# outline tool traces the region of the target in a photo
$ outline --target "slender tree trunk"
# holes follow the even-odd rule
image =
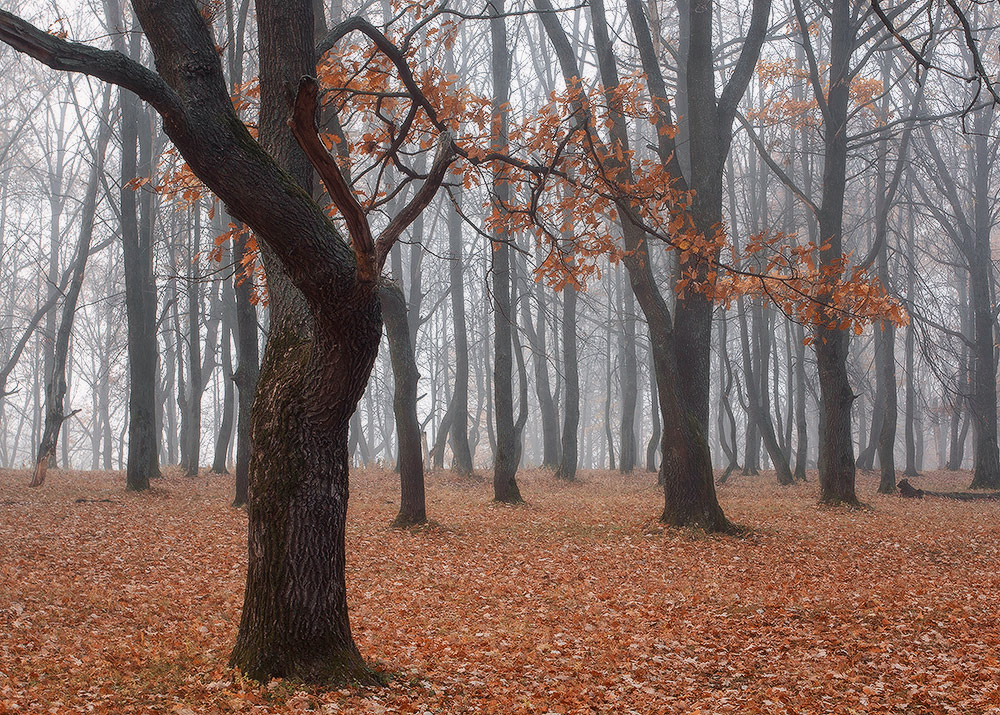
[[[793,477],[786,458],[777,441],[769,409],[766,386],[753,372],[749,334],[745,311],[742,306],[743,298],[739,302],[741,341],[749,405],[755,421],[759,427],[764,444],[775,468],[778,484],[787,485],[793,483]],[[758,368],[766,376],[767,362],[758,350]],[[756,323],[762,322],[763,311],[759,310],[755,312],[755,333],[760,329]]]
[[[252,278],[241,271],[246,254],[246,244],[248,235],[244,230],[234,240],[234,259],[237,269],[233,279],[236,309],[237,367],[232,378],[238,390],[237,419],[237,439],[235,473],[235,493],[233,507],[243,506],[247,502],[249,478],[249,464],[251,449],[250,423],[255,392],[259,374],[259,350],[257,316],[256,308],[252,301]]]
[[[535,295],[538,312],[537,325],[533,324],[527,300],[522,300],[522,323],[527,331],[531,346],[533,370],[541,424],[542,442],[542,466],[556,468],[560,463],[560,440],[558,415],[550,383],[548,362],[550,358],[547,346],[547,301],[545,289],[539,282],[535,284]]]
[[[649,472],[657,472],[657,466],[656,452],[661,436],[661,428],[658,397],[658,389],[656,383],[656,374],[654,362],[650,355],[649,369],[650,403],[652,428],[646,451],[646,470]]]
[[[188,290],[187,335],[189,371],[186,401],[187,447],[184,461],[181,466],[186,476],[197,476],[200,464],[201,421],[202,414],[201,403],[204,384],[202,370],[201,315],[201,295],[200,274],[197,264],[200,249],[201,217],[200,202],[196,201],[192,209],[194,217],[190,248],[188,256]]]
[[[231,286],[224,282],[221,288],[221,308],[222,312],[221,335],[221,368],[223,384],[222,417],[216,441],[211,472],[217,474],[228,473],[228,462],[235,418],[235,386],[233,376],[231,341],[235,300]],[[228,263],[230,258],[228,246],[223,245],[223,264]]]
[[[580,418],[580,393],[577,345],[577,289],[569,285],[563,292],[562,346],[563,350],[563,363],[565,390],[564,406],[564,416],[561,445],[561,461],[555,476],[566,481],[575,481],[578,464],[578,434]]]
[[[905,459],[904,476],[919,476],[916,464],[915,429],[916,395],[914,375],[914,363],[915,343],[914,328],[912,322],[905,328],[905,368],[906,372],[905,393],[905,421],[904,425]],[[912,304],[914,297],[916,274],[914,212],[911,205],[907,213],[907,254],[906,263],[907,283],[906,296],[907,304]]]
[[[618,296],[622,306],[621,321],[622,340],[620,344],[621,394],[622,395],[619,470],[623,473],[629,473],[634,470],[636,462],[636,440],[635,415],[638,398],[638,387],[636,345],[635,312],[634,298],[631,289],[621,290],[620,269],[615,271],[618,278]]]
[[[382,313],[389,345],[394,381],[393,405],[398,445],[398,464],[401,488],[401,500],[400,509],[392,525],[403,528],[426,523],[424,476],[420,430],[417,414],[417,391],[419,376],[413,352],[407,318],[407,305],[401,289],[394,284],[384,283],[379,288]]]
[[[452,420],[449,431],[451,448],[454,456],[454,468],[460,475],[470,475],[473,470],[472,452],[469,443],[469,407],[468,403],[469,361],[468,332],[465,306],[464,267],[462,244],[462,220],[456,208],[449,204],[447,211],[450,259],[449,266],[450,294],[454,327],[455,383],[451,406]]]
[[[81,213],[80,233],[73,263],[73,271],[69,286],[63,301],[58,328],[55,337],[51,371],[46,377],[44,426],[36,454],[34,474],[30,485],[34,487],[42,486],[45,480],[47,468],[54,458],[60,430],[67,419],[76,412],[65,413],[65,402],[67,391],[67,365],[70,339],[78,301],[83,282],[92,239],[100,177],[103,170],[105,153],[110,137],[107,120],[110,112],[110,92],[106,92],[93,163],[86,190]]]
[[[142,134],[148,133],[148,119],[145,112],[140,110],[136,97],[130,91],[122,90],[119,99],[122,133],[122,162],[121,205],[130,381],[128,431],[128,452],[126,472],[126,489],[138,492],[148,488],[150,478],[159,478],[158,446],[156,418],[157,347],[154,318],[156,294],[152,268],[151,236],[140,230],[135,191],[129,183],[137,176],[136,142],[144,139],[139,136],[139,125],[143,123]],[[130,54],[138,55],[138,34],[133,34],[130,43]],[[121,23],[112,23],[112,28],[121,28]]]
[[[974,206],[975,222],[973,244],[968,252],[970,293],[973,316],[974,340],[972,369],[973,387],[970,404],[975,437],[974,472],[971,488],[1000,489],[1000,450],[998,442],[997,390],[993,299],[991,293],[993,264],[990,238],[993,226],[992,203],[989,180],[991,164],[989,157],[989,130],[995,109],[991,106],[980,111],[977,120],[978,130],[974,138],[976,170],[974,178]]]
[[[494,500],[503,503],[519,503],[523,501],[515,477],[518,461],[517,435],[515,431],[511,378],[513,373],[513,328],[514,316],[510,293],[511,278],[509,236],[494,235],[492,277],[494,308],[494,329],[495,351],[493,384],[495,396],[496,438],[497,442],[494,465]],[[495,142],[500,148],[507,145],[508,116],[504,106],[509,101],[511,68],[511,56],[507,47],[503,0],[490,0],[489,6],[492,47],[492,75],[494,83],[493,123],[495,128]],[[496,176],[494,189],[499,201],[504,203],[510,198],[510,185],[500,176]]]

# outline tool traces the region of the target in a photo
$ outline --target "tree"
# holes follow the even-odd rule
[[[35,467],[31,485],[37,487],[44,483],[49,462],[54,459],[59,435],[63,422],[79,410],[65,414],[64,410],[67,388],[66,372],[70,338],[91,246],[96,212],[100,175],[103,170],[105,153],[110,139],[110,96],[106,91],[104,99],[104,107],[99,117],[100,124],[96,144],[92,149],[94,162],[89,176],[82,209],[80,233],[72,266],[72,276],[62,304],[58,328],[55,337],[51,372],[46,376],[44,424],[41,441],[36,452]]]
[[[250,461],[249,540],[250,559],[243,615],[232,662],[252,678],[290,677],[319,682],[372,682],[376,679],[361,659],[350,633],[344,579],[344,531],[347,501],[347,425],[368,378],[381,336],[376,280],[391,244],[433,196],[450,162],[450,152],[442,151],[421,191],[375,240],[337,167],[318,138],[313,121],[316,104],[315,83],[301,85],[293,112],[296,137],[310,157],[298,151],[283,128],[290,111],[286,81],[315,71],[312,5],[306,1],[257,3],[261,64],[261,140],[273,154],[256,142],[234,112],[211,33],[197,5],[192,0],[135,0],[133,6],[152,48],[158,74],[120,53],[100,50],[45,33],[5,11],[0,11],[0,39],[56,69],[85,72],[139,94],[162,115],[165,130],[195,174],[224,201],[230,213],[251,227],[305,301],[306,315],[282,312],[281,301],[296,299],[283,293],[269,271],[273,316],[252,425],[255,449]],[[335,203],[348,219],[352,243],[345,242],[326,214],[294,178],[310,173],[314,161]],[[336,28],[333,41],[358,25]],[[389,43],[371,27],[378,42]]]

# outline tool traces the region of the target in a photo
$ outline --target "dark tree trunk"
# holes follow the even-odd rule
[[[758,368],[762,376],[754,375],[752,364],[750,342],[745,310],[742,305],[744,299],[740,298],[739,303],[741,342],[749,405],[754,419],[760,430],[763,441],[774,466],[779,484],[790,485],[794,480],[786,457],[778,443],[770,413],[768,392],[765,379],[768,361],[763,349],[758,351]],[[763,310],[756,310],[754,332],[761,332]]]
[[[253,451],[250,462],[249,537],[250,556],[242,619],[231,662],[247,676],[261,680],[282,676],[316,682],[373,682],[352,639],[347,612],[344,545],[348,492],[347,430],[351,414],[363,393],[377,350],[381,332],[378,303],[363,287],[326,313],[314,315],[312,340],[304,340],[288,329],[270,334],[258,385],[258,398],[252,420]]]
[[[200,464],[201,421],[202,412],[201,405],[204,384],[202,368],[201,319],[201,294],[200,275],[197,264],[200,249],[201,217],[200,202],[196,200],[192,208],[194,219],[188,256],[188,304],[187,308],[188,382],[184,409],[186,413],[186,449],[182,450],[182,469],[186,476],[197,476]]]
[[[992,281],[992,257],[990,238],[993,225],[992,206],[989,179],[991,164],[989,160],[989,129],[995,108],[991,105],[986,109],[980,110],[974,140],[975,152],[974,203],[975,223],[972,244],[967,252],[974,335],[972,374],[973,382],[972,398],[970,402],[975,439],[974,476],[970,488],[1000,489],[1000,451],[998,441],[997,391],[993,302],[991,293]]]
[[[904,427],[905,459],[904,476],[919,476],[916,464],[915,429],[916,395],[914,375],[914,363],[915,341],[913,322],[905,328],[905,368],[906,372],[905,393],[905,420]],[[914,211],[912,205],[907,212],[907,255],[906,259],[907,286],[906,299],[908,305],[913,303],[916,276]]]
[[[550,358],[547,346],[547,300],[544,286],[537,282],[535,289],[535,296],[538,309],[537,325],[533,324],[527,300],[521,300],[522,323],[527,333],[531,345],[533,370],[542,431],[542,466],[557,468],[560,462],[560,440],[558,415],[550,383],[548,364]]]
[[[151,478],[159,478],[158,445],[156,419],[157,346],[154,317],[156,296],[152,267],[151,235],[145,231],[140,232],[135,191],[128,183],[137,176],[136,147],[139,123],[148,124],[145,112],[140,110],[137,99],[131,92],[122,90],[119,101],[122,131],[122,172],[121,205],[129,364],[130,373],[128,454],[126,472],[126,489],[136,491],[147,489]],[[133,35],[133,43],[138,51],[137,35]],[[144,223],[152,218],[143,216]],[[142,131],[147,133],[148,127],[144,126]]]
[[[724,168],[732,139],[732,127],[736,106],[746,91],[766,33],[771,0],[755,0],[750,24],[740,57],[721,95],[716,97],[716,59],[713,41],[714,2],[710,0],[688,0],[686,9],[687,49],[684,65],[687,107],[683,123],[687,125],[691,154],[689,188],[694,191],[690,217],[696,231],[708,238],[724,228],[722,212]],[[678,351],[677,361],[684,400],[698,420],[704,434],[708,435],[709,411],[712,302],[702,292],[690,291],[678,298],[675,309],[675,328]],[[703,278],[707,275],[708,264],[697,266]]]
[[[634,470],[636,462],[636,442],[635,415],[638,398],[638,387],[636,345],[635,312],[634,298],[631,289],[621,290],[621,271],[616,269],[618,292],[618,298],[622,306],[621,318],[621,342],[619,348],[621,375],[622,412],[621,417],[619,469],[623,473],[629,473]]]
[[[515,477],[518,464],[518,450],[514,419],[512,386],[513,362],[513,329],[514,315],[510,294],[511,278],[509,236],[497,235],[494,239],[492,277],[494,308],[494,331],[495,351],[493,383],[495,398],[496,436],[497,443],[494,465],[494,500],[503,503],[519,503],[523,501]],[[494,83],[494,123],[499,126],[499,134],[494,141],[501,147],[506,146],[508,121],[504,105],[509,101],[511,64],[511,57],[506,44],[506,33],[502,0],[491,0],[489,5],[492,46],[492,75]],[[510,198],[510,185],[500,176],[496,176],[494,189],[501,203]]]
[[[235,418],[235,398],[231,364],[231,351],[229,329],[228,325],[223,328],[222,341],[222,361],[223,387],[222,415],[216,440],[211,472],[215,474],[228,474],[228,458]]]
[[[450,410],[452,417],[450,429],[444,431],[450,435],[450,443],[454,459],[453,467],[457,473],[469,476],[474,468],[468,433],[469,415],[468,397],[469,377],[469,354],[464,285],[464,267],[462,244],[462,220],[455,206],[448,205],[448,222],[450,260],[449,264],[450,294],[454,327],[455,371],[455,383]]]
[[[655,366],[652,356],[650,356],[649,369],[650,393],[650,402],[652,429],[646,449],[646,471],[651,472],[657,472],[656,452],[661,438],[661,430],[658,395]]]
[[[629,203],[621,201],[618,206],[623,225],[624,242],[628,253],[625,259],[632,289],[646,317],[654,356],[663,424],[662,467],[665,506],[660,519],[671,526],[696,526],[709,531],[728,531],[732,529],[717,501],[709,448],[697,414],[687,402],[680,384],[681,376],[678,370],[677,349],[670,312],[656,285],[642,230],[631,220]],[[612,109],[610,134],[613,146],[627,156],[629,144],[625,124],[611,93],[619,86],[616,61],[609,35],[603,0],[593,0],[591,7],[594,24],[594,36],[600,74]],[[632,183],[631,168],[627,165],[613,167],[616,177],[624,184]]]
[[[578,430],[580,418],[580,394],[577,343],[577,290],[570,285],[563,290],[563,316],[561,328],[562,332],[563,364],[565,391],[560,464],[556,474],[557,478],[569,481],[575,481],[578,464]]]
[[[233,327],[234,297],[231,285],[224,281],[221,287],[221,365],[223,384],[222,418],[216,440],[211,473],[220,474],[228,473],[228,462],[235,418],[235,386],[233,376],[231,338]],[[222,261],[224,265],[230,262],[230,250],[225,244],[222,248]]]
[[[432,469],[439,470],[444,468],[444,455],[447,439],[453,423],[454,411],[457,408],[453,400],[449,405],[438,427],[438,430],[432,447],[428,456]]]
[[[883,494],[893,494],[896,490],[896,482],[894,452],[898,413],[895,368],[895,326],[889,322],[882,327],[883,335],[882,339],[884,353],[882,361],[878,368],[882,373],[882,378],[887,388],[884,397],[884,411],[878,443],[879,460],[881,473],[878,491]]]
[[[426,523],[425,490],[420,428],[417,413],[417,392],[419,376],[411,343],[407,317],[407,305],[401,289],[394,284],[383,283],[378,290],[389,348],[394,380],[394,394],[393,401],[398,447],[398,468],[400,476],[401,494],[400,510],[392,525],[403,528]]]
[[[796,448],[794,478],[800,481],[806,481],[806,466],[808,459],[808,426],[805,407],[806,399],[806,386],[805,363],[806,347],[804,341],[804,331],[801,326],[796,326],[795,335],[795,391],[796,395],[795,408],[796,436]]]
[[[235,493],[233,507],[241,507],[247,503],[249,477],[249,463],[251,451],[250,423],[255,392],[259,374],[259,346],[256,308],[252,301],[252,277],[244,275],[241,269],[246,253],[247,232],[241,232],[234,240],[234,259],[237,269],[233,279],[236,309],[237,366],[232,378],[238,390],[235,478]]]
[[[251,452],[249,470],[249,560],[243,614],[230,663],[255,680],[283,677],[318,682],[373,682],[375,678],[363,661],[352,639],[347,609],[345,575],[345,531],[348,496],[348,431],[352,415],[364,391],[381,340],[381,321],[374,286],[342,274],[343,261],[352,262],[341,237],[328,234],[318,239],[326,252],[295,261],[278,236],[302,225],[304,231],[314,230],[305,217],[283,213],[266,226],[243,217],[258,231],[267,231],[264,244],[284,253],[263,252],[270,291],[271,323],[251,417]],[[302,75],[315,72],[312,7],[309,0],[277,2],[258,0],[261,102],[260,139],[282,167],[309,194],[314,171],[289,132],[291,89]],[[331,285],[325,290],[310,270],[329,265]],[[317,247],[316,234],[305,234],[296,245]],[[299,290],[311,294],[308,306]],[[335,291],[325,299],[321,290]],[[329,264],[316,264],[321,255]]]

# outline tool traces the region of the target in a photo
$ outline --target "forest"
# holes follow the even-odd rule
[[[993,234],[999,220],[1000,7],[987,0],[5,0],[0,8],[0,713],[1000,713],[1000,461],[997,364],[1000,330]]]

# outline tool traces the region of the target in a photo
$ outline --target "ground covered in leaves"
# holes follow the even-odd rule
[[[581,483],[567,485],[538,470],[519,476],[527,507],[491,506],[489,481],[436,474],[428,478],[428,507],[436,525],[413,531],[392,530],[397,484],[392,473],[366,471],[353,473],[348,563],[353,626],[361,651],[394,677],[386,688],[321,690],[278,681],[265,686],[243,681],[226,664],[239,620],[245,564],[245,513],[228,508],[233,484],[228,476],[166,477],[147,495],[125,494],[121,474],[54,471],[43,489],[27,489],[28,472],[0,472],[0,713],[266,713],[275,712],[442,713],[1000,713],[1000,503],[877,497],[875,475],[862,475],[860,492],[870,509],[857,511],[818,507],[815,474],[808,484],[779,489],[770,476],[734,478],[719,491],[729,517],[750,529],[744,537],[709,537],[693,531],[664,530],[655,521],[662,500],[650,474],[583,473]],[[968,473],[938,473],[913,480],[917,486],[948,492],[968,486]]]

